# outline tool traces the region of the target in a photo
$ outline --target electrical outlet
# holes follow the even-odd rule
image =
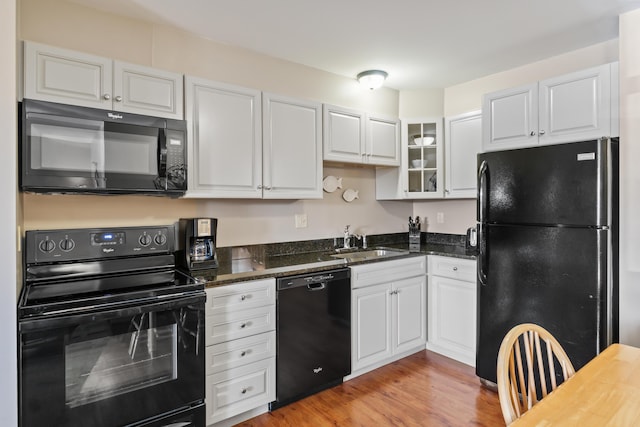
[[[444,213],[442,212],[438,212],[437,215],[436,219],[437,223],[441,224],[444,223]]]
[[[295,217],[295,227],[298,228],[306,228],[307,226],[307,215],[305,214],[296,214]]]

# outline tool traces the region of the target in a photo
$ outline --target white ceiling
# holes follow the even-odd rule
[[[170,24],[219,42],[244,48],[345,76],[354,77],[358,72],[369,69],[382,69],[389,73],[386,85],[400,90],[446,87],[615,38],[618,34],[618,14],[640,7],[640,0],[181,0],[71,0],[77,3],[146,20]]]

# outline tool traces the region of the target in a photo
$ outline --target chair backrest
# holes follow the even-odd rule
[[[569,358],[557,340],[546,330],[539,325],[531,324],[520,324],[511,329],[503,339],[498,355],[497,364],[497,381],[500,404],[506,424],[509,425],[564,381],[575,374],[575,370]],[[560,370],[563,378],[556,379],[556,375],[560,376]]]

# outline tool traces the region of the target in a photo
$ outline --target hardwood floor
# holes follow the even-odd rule
[[[497,394],[481,386],[473,368],[432,352],[423,351],[287,406],[251,419],[238,425],[247,427],[276,426],[466,426],[505,426]]]

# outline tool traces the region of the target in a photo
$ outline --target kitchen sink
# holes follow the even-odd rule
[[[345,253],[331,255],[331,257],[344,259],[348,262],[352,262],[368,260],[398,256],[406,255],[408,251],[396,249],[384,248],[376,248],[376,249]]]

